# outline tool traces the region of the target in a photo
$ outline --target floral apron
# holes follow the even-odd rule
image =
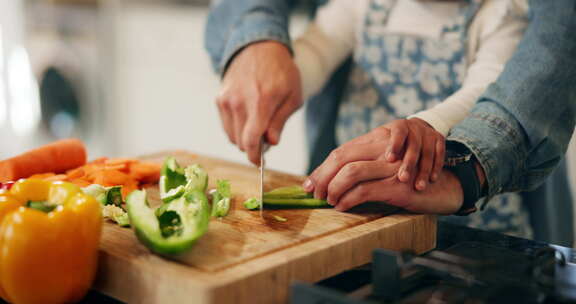
[[[386,22],[397,0],[371,0],[364,21],[361,37],[355,50],[352,71],[345,89],[336,124],[336,134],[339,145],[393,120],[404,118],[419,111],[433,107],[457,91],[462,85],[467,66],[466,57],[467,29],[480,7],[480,0],[463,0],[458,15],[452,19],[447,19],[439,38],[418,37],[413,35],[393,34],[384,32]],[[485,210],[463,217],[451,216],[441,219],[463,225],[529,238],[532,236],[528,213],[519,194],[511,193],[494,197],[487,205]]]

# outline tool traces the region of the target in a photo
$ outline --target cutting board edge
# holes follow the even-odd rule
[[[436,246],[436,217],[432,215],[408,214],[402,213],[400,214],[393,214],[368,221],[364,223],[349,227],[345,229],[324,235],[318,238],[299,243],[289,247],[252,259],[240,264],[225,268],[217,272],[211,272],[214,274],[226,276],[230,281],[245,278],[238,275],[238,270],[244,268],[249,268],[251,272],[265,271],[269,268],[273,268],[283,263],[282,259],[277,258],[284,256],[296,257],[300,255],[302,251],[313,248],[316,249],[319,244],[328,243],[333,247],[340,246],[348,242],[366,237],[366,235],[383,231],[384,228],[390,228],[399,225],[406,224],[415,225],[421,221],[431,225],[427,231],[431,234],[432,238],[428,239],[421,238],[411,243],[406,249],[413,249],[417,253],[422,253]],[[263,268],[260,264],[264,260],[272,260],[277,259],[279,260]],[[430,240],[430,244],[418,245]],[[419,235],[413,233],[415,240]],[[396,222],[390,223],[391,219]],[[388,248],[393,250],[396,248]]]
[[[322,238],[303,243],[224,270],[216,275],[220,277],[221,284],[212,291],[211,296],[215,301],[211,303],[286,303],[291,282],[300,281],[313,283],[370,262],[373,250],[379,248],[394,250],[412,249],[419,254],[433,249],[436,245],[436,217],[432,215],[397,214],[381,218],[341,231],[326,236]],[[411,238],[405,238],[403,242],[394,242],[394,232],[404,232],[412,229]],[[365,249],[360,252],[353,250],[355,245],[361,245],[366,246],[366,239],[370,239],[369,249]],[[336,252],[347,252],[343,256],[326,258]],[[426,229],[416,229],[416,225],[423,225]],[[254,290],[269,291],[255,294]],[[390,223],[391,219],[396,219],[396,223]]]
[[[119,256],[109,253],[104,253],[100,260],[105,262],[103,268],[115,267],[116,271],[120,268],[141,264],[147,266],[136,271],[140,278],[128,275],[131,271],[125,271],[125,276],[114,279],[121,282],[131,281],[138,290],[150,290],[145,296],[134,294],[132,289],[112,288],[123,284],[111,282],[107,284],[100,282],[95,286],[98,290],[117,299],[128,302],[149,303],[166,302],[177,303],[259,303],[282,302],[286,300],[291,282],[295,280],[315,282],[367,263],[371,260],[373,250],[377,248],[385,248],[393,250],[411,249],[420,254],[434,248],[436,243],[436,217],[429,215],[395,214],[375,220],[307,242],[301,243],[289,248],[213,273],[205,273],[175,262],[156,257],[154,263],[166,264],[161,267],[135,261],[127,261]],[[178,286],[155,285],[164,276],[182,276]],[[410,237],[398,242],[394,242],[394,233],[406,229],[414,231]],[[361,243],[364,247],[368,238],[370,250],[355,251],[353,247]],[[349,253],[342,257],[325,257],[334,252],[344,252]],[[271,292],[255,294],[253,290],[266,290]],[[415,229],[415,225],[425,225],[424,229]],[[153,287],[164,286],[153,291]],[[397,246],[389,246],[393,242]],[[194,300],[190,301],[192,293]]]

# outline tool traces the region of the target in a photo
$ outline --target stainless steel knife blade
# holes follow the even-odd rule
[[[263,217],[263,203],[264,185],[264,181],[265,173],[264,175],[265,166],[265,162],[264,153],[268,150],[269,146],[264,139],[261,140],[260,161],[260,212],[260,216]]]

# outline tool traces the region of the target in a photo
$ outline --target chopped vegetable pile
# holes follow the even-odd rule
[[[123,200],[121,192],[121,186],[105,187],[97,184],[93,184],[82,189],[84,193],[93,196],[102,206],[103,217],[115,222],[122,227],[126,227],[130,225],[128,216],[123,206]]]
[[[246,200],[243,204],[246,209],[253,210],[259,209],[261,204],[261,201],[256,198],[250,198]]]
[[[211,191],[212,203],[212,217],[218,217],[220,218],[225,216],[228,214],[230,207],[231,194],[229,181],[225,180],[217,180],[217,188]]]
[[[46,173],[32,175],[28,178],[37,179],[43,179],[51,181],[65,181],[73,183],[81,187],[86,187],[92,184],[98,184],[104,187],[121,186],[122,197],[126,198],[129,193],[142,187],[143,184],[156,183],[160,175],[160,165],[155,163],[139,161],[135,159],[117,158],[100,158],[89,163],[77,168],[69,170],[64,174]]]

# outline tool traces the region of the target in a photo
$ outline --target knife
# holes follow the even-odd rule
[[[259,207],[260,213],[260,217],[263,217],[263,204],[264,184],[264,178],[265,162],[264,153],[268,150],[269,146],[269,144],[262,138],[261,142],[260,159],[260,209]]]

